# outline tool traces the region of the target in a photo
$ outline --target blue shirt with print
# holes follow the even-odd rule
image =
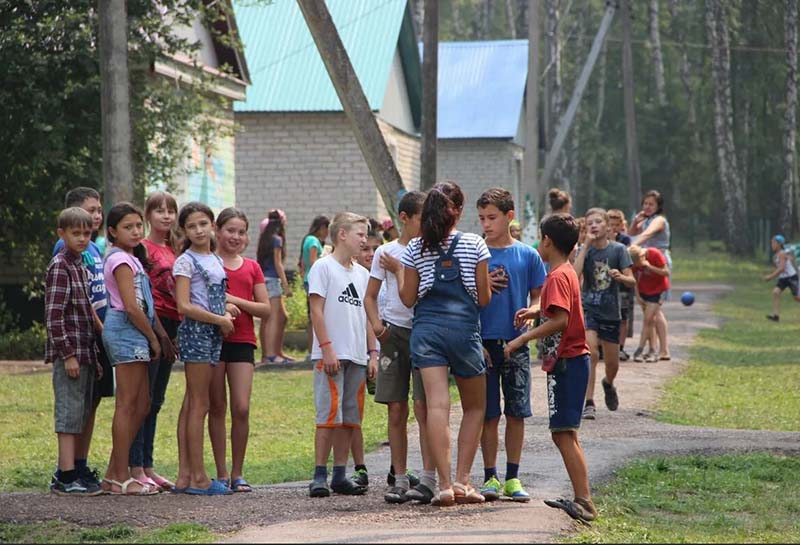
[[[91,304],[97,313],[100,320],[104,321],[107,303],[107,295],[103,269],[103,256],[96,243],[91,240],[88,247],[82,254],[84,266],[87,270],[90,283],[90,294]],[[56,255],[64,246],[63,239],[59,239],[55,245],[52,255]]]
[[[490,304],[480,309],[481,329],[481,337],[486,340],[496,339],[509,340],[521,335],[522,331],[514,327],[514,315],[519,309],[527,307],[530,290],[543,287],[546,276],[544,264],[536,249],[515,240],[511,246],[503,248],[490,248],[489,271],[504,267],[509,285],[498,293],[493,292]]]

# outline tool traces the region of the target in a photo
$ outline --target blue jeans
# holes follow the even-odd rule
[[[170,378],[173,365],[163,360],[148,366],[150,385],[150,410],[142,426],[136,435],[129,451],[129,466],[136,467],[153,468],[153,460],[154,439],[156,431],[157,418],[165,399],[165,394]],[[161,318],[162,325],[171,339],[175,338],[179,322],[165,318]]]

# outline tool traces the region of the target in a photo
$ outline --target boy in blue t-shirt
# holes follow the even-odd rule
[[[510,226],[515,214],[513,197],[504,188],[493,188],[483,193],[477,202],[479,218],[491,256],[489,266],[492,295],[490,304],[480,310],[482,340],[488,366],[487,379],[486,413],[481,442],[484,464],[485,482],[480,493],[489,501],[498,499],[501,493],[515,501],[526,502],[530,499],[518,476],[524,433],[524,419],[532,415],[530,399],[530,358],[527,344],[516,351],[507,359],[504,355],[505,344],[521,334],[522,330],[515,327],[515,317],[518,312],[538,309],[540,292],[546,277],[545,267],[537,251],[529,246],[513,239],[510,233]],[[507,466],[505,483],[502,487],[497,477],[496,463],[499,439],[498,428],[501,412],[500,391],[502,385],[504,404],[502,412],[506,418],[506,435],[505,439]]]
[[[76,454],[75,467],[81,480],[92,487],[99,487],[99,480],[96,472],[86,465],[93,432],[96,410],[102,397],[114,397],[114,375],[101,341],[101,333],[99,329],[96,335],[99,361],[102,368],[102,375],[94,389],[94,402],[87,424],[76,445]],[[90,284],[90,302],[100,321],[104,321],[107,304],[107,295],[103,270],[103,256],[95,242],[91,241],[82,255],[83,264],[87,271]],[[95,189],[87,187],[77,187],[66,193],[65,200],[65,208],[78,207],[88,212],[92,219],[92,234],[96,233],[103,221],[103,211],[99,193]],[[64,246],[64,239],[59,239],[55,245],[53,255],[58,254]]]

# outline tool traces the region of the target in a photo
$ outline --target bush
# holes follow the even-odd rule
[[[32,360],[43,359],[47,336],[45,326],[35,321],[31,327],[23,332],[15,329],[0,334],[0,359],[11,360]]]
[[[308,324],[306,305],[306,301],[307,297],[303,285],[302,275],[296,274],[290,284],[292,293],[292,297],[288,297],[284,299],[288,317],[286,329],[293,330],[305,330]]]

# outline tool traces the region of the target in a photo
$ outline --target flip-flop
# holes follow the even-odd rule
[[[551,507],[563,510],[572,518],[580,522],[587,524],[594,520],[595,517],[586,511],[582,506],[575,502],[564,498],[562,498],[555,500],[544,500],[545,504]]]
[[[438,492],[431,501],[431,505],[441,507],[449,507],[455,505],[456,501],[455,500],[454,491],[451,489],[445,489]]]
[[[665,356],[659,356],[659,360],[662,361],[669,361],[671,360],[671,356],[667,355]]]
[[[158,475],[156,478],[150,478],[154,483],[154,484],[160,488],[164,491],[169,491],[175,488],[175,484],[167,479]]]
[[[241,493],[252,492],[252,488],[249,484],[245,479],[240,477],[241,478],[234,479],[231,484],[231,489],[236,493]]]
[[[174,494],[185,494],[187,489],[188,488],[178,488],[174,486],[168,490]]]
[[[477,491],[469,484],[453,483],[453,490],[456,503],[461,504],[483,503],[486,501],[484,496]]]
[[[233,493],[233,491],[223,485],[220,481],[212,480],[210,485],[207,489],[202,489],[190,487],[185,489],[184,493],[191,495],[206,496],[229,495]]]

